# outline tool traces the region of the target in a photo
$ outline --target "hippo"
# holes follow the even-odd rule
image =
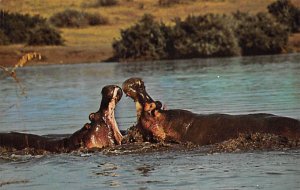
[[[9,133],[0,133],[0,147],[5,148],[20,150],[28,148],[32,148],[36,150],[40,150],[59,153],[66,152],[70,152],[82,148],[86,149],[101,148],[122,144],[121,143],[123,137],[118,127],[117,123],[115,119],[114,112],[116,105],[120,100],[122,96],[122,90],[120,87],[113,85],[104,86],[101,92],[102,96],[102,99],[100,107],[98,111],[89,115],[90,123],[86,123],[82,128],[71,135],[60,139],[49,138],[49,137],[30,134],[13,132]]]
[[[133,99],[136,105],[137,117],[137,123],[133,128],[141,133],[144,141],[164,142],[185,143],[191,143],[197,145],[209,145],[222,142],[230,139],[237,138],[241,134],[252,134],[257,133],[278,135],[290,139],[300,139],[300,121],[292,118],[284,117],[271,114],[263,113],[239,115],[219,114],[220,113],[210,114],[198,114],[185,110],[180,109],[166,110],[163,107],[161,101],[154,101],[146,91],[146,88],[142,79],[140,78],[130,78],[123,83],[122,88],[124,93],[132,99]]]

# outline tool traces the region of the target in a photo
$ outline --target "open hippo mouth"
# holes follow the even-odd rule
[[[116,105],[120,100],[122,96],[122,89],[115,85],[108,85],[103,88],[101,93],[102,95],[102,99],[99,111],[95,113],[91,113],[89,116],[90,124],[86,124],[85,126],[88,130],[88,134],[85,138],[87,147],[96,147],[100,148],[106,146],[117,144],[121,144],[122,139],[123,137],[118,127],[117,123],[115,119],[115,112],[114,112]]]
[[[155,109],[161,109],[162,105],[160,101],[154,101],[149,95],[146,91],[146,89],[143,80],[140,78],[129,78],[131,79],[127,79],[123,84],[122,87],[125,94],[133,99],[136,105],[137,117],[137,119],[138,121],[143,111],[152,111]]]
[[[113,85],[107,85],[102,90],[102,99],[100,108],[97,112],[89,114],[90,123],[85,124],[82,128],[74,133],[70,136],[64,138],[54,139],[43,136],[36,135],[32,134],[20,133],[0,133],[0,148],[2,147],[11,149],[11,148],[15,149],[20,150],[27,148],[32,148],[36,150],[40,150],[54,152],[69,152],[81,148],[85,148],[89,149],[94,148],[102,148],[112,146],[121,143],[123,137],[120,132],[115,118],[114,112],[116,105],[120,100],[122,96],[122,91],[120,87]]]

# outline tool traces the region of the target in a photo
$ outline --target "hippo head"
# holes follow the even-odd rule
[[[137,117],[137,119],[138,121],[143,111],[150,111],[144,109],[151,108],[152,110],[156,109],[160,109],[162,106],[162,105],[160,101],[154,101],[149,95],[146,91],[146,88],[142,79],[140,78],[129,78],[124,82],[122,86],[124,93],[128,96],[133,99],[136,105]]]
[[[92,122],[87,124],[78,132],[76,137],[76,132],[73,136],[80,141],[81,145],[83,143],[86,148],[101,148],[118,144],[121,144],[122,138],[123,138],[116,122],[114,112],[116,105],[122,97],[122,91],[120,87],[113,85],[104,86],[101,93],[102,95],[102,99],[99,111],[90,114],[88,119]]]
[[[140,78],[130,78],[125,81],[122,86],[124,93],[128,96],[133,99],[136,105],[137,119],[137,127],[141,128],[143,130],[147,132],[143,134],[148,134],[150,133],[155,139],[153,140],[164,140],[165,136],[165,133],[163,129],[164,125],[163,123],[162,104],[160,101],[154,101],[146,91],[146,89],[143,80]]]

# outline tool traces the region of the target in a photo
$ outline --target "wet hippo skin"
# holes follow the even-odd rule
[[[96,112],[89,115],[90,123],[85,124],[84,127],[74,133],[68,137],[63,138],[59,139],[50,138],[45,136],[40,136],[32,134],[18,133],[14,132],[10,133],[0,133],[0,146],[4,148],[11,148],[15,149],[20,150],[27,148],[31,148],[53,152],[69,152],[81,148],[85,148],[89,149],[94,148],[101,148],[121,144],[122,138],[123,138],[116,123],[114,115],[114,110],[116,105],[122,96],[122,91],[120,87],[113,85],[109,85],[102,88],[102,99],[100,109]]]
[[[206,115],[202,114],[196,114],[189,111],[177,109],[173,110],[166,110],[162,109],[161,103],[152,99],[146,91],[143,80],[139,78],[130,78],[123,83],[123,89],[124,93],[135,101],[137,113],[137,125],[134,127],[141,132],[145,140],[163,141],[172,142],[191,142],[198,145],[205,145],[217,143],[233,138],[237,137],[241,134],[264,133],[268,133],[277,135],[292,139],[300,139],[300,121],[292,118],[278,116],[270,114],[261,113],[257,114],[238,115],[218,114],[210,114]]]

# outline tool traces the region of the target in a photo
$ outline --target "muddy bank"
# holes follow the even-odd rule
[[[25,54],[29,52],[39,52],[42,56],[42,60],[37,62],[35,61],[29,63],[28,65],[34,65],[63,64],[90,63],[95,63],[109,61],[117,61],[112,58],[113,56],[113,51],[112,47],[105,45],[99,44],[98,46],[97,44],[94,46],[30,46],[18,45],[0,46],[0,65],[7,67],[15,65],[21,57]],[[293,53],[300,52],[300,33],[296,33],[291,35],[290,34],[288,46],[282,53]],[[133,59],[129,61],[134,61]]]
[[[108,59],[112,56],[112,50],[99,46],[92,47],[76,46],[32,46],[14,45],[9,46],[0,46],[0,65],[7,67],[15,65],[22,56],[27,53],[32,52],[37,52],[42,55],[42,59],[39,61],[32,61],[27,65],[37,65],[60,64],[67,64],[86,63],[90,63],[101,62]]]

